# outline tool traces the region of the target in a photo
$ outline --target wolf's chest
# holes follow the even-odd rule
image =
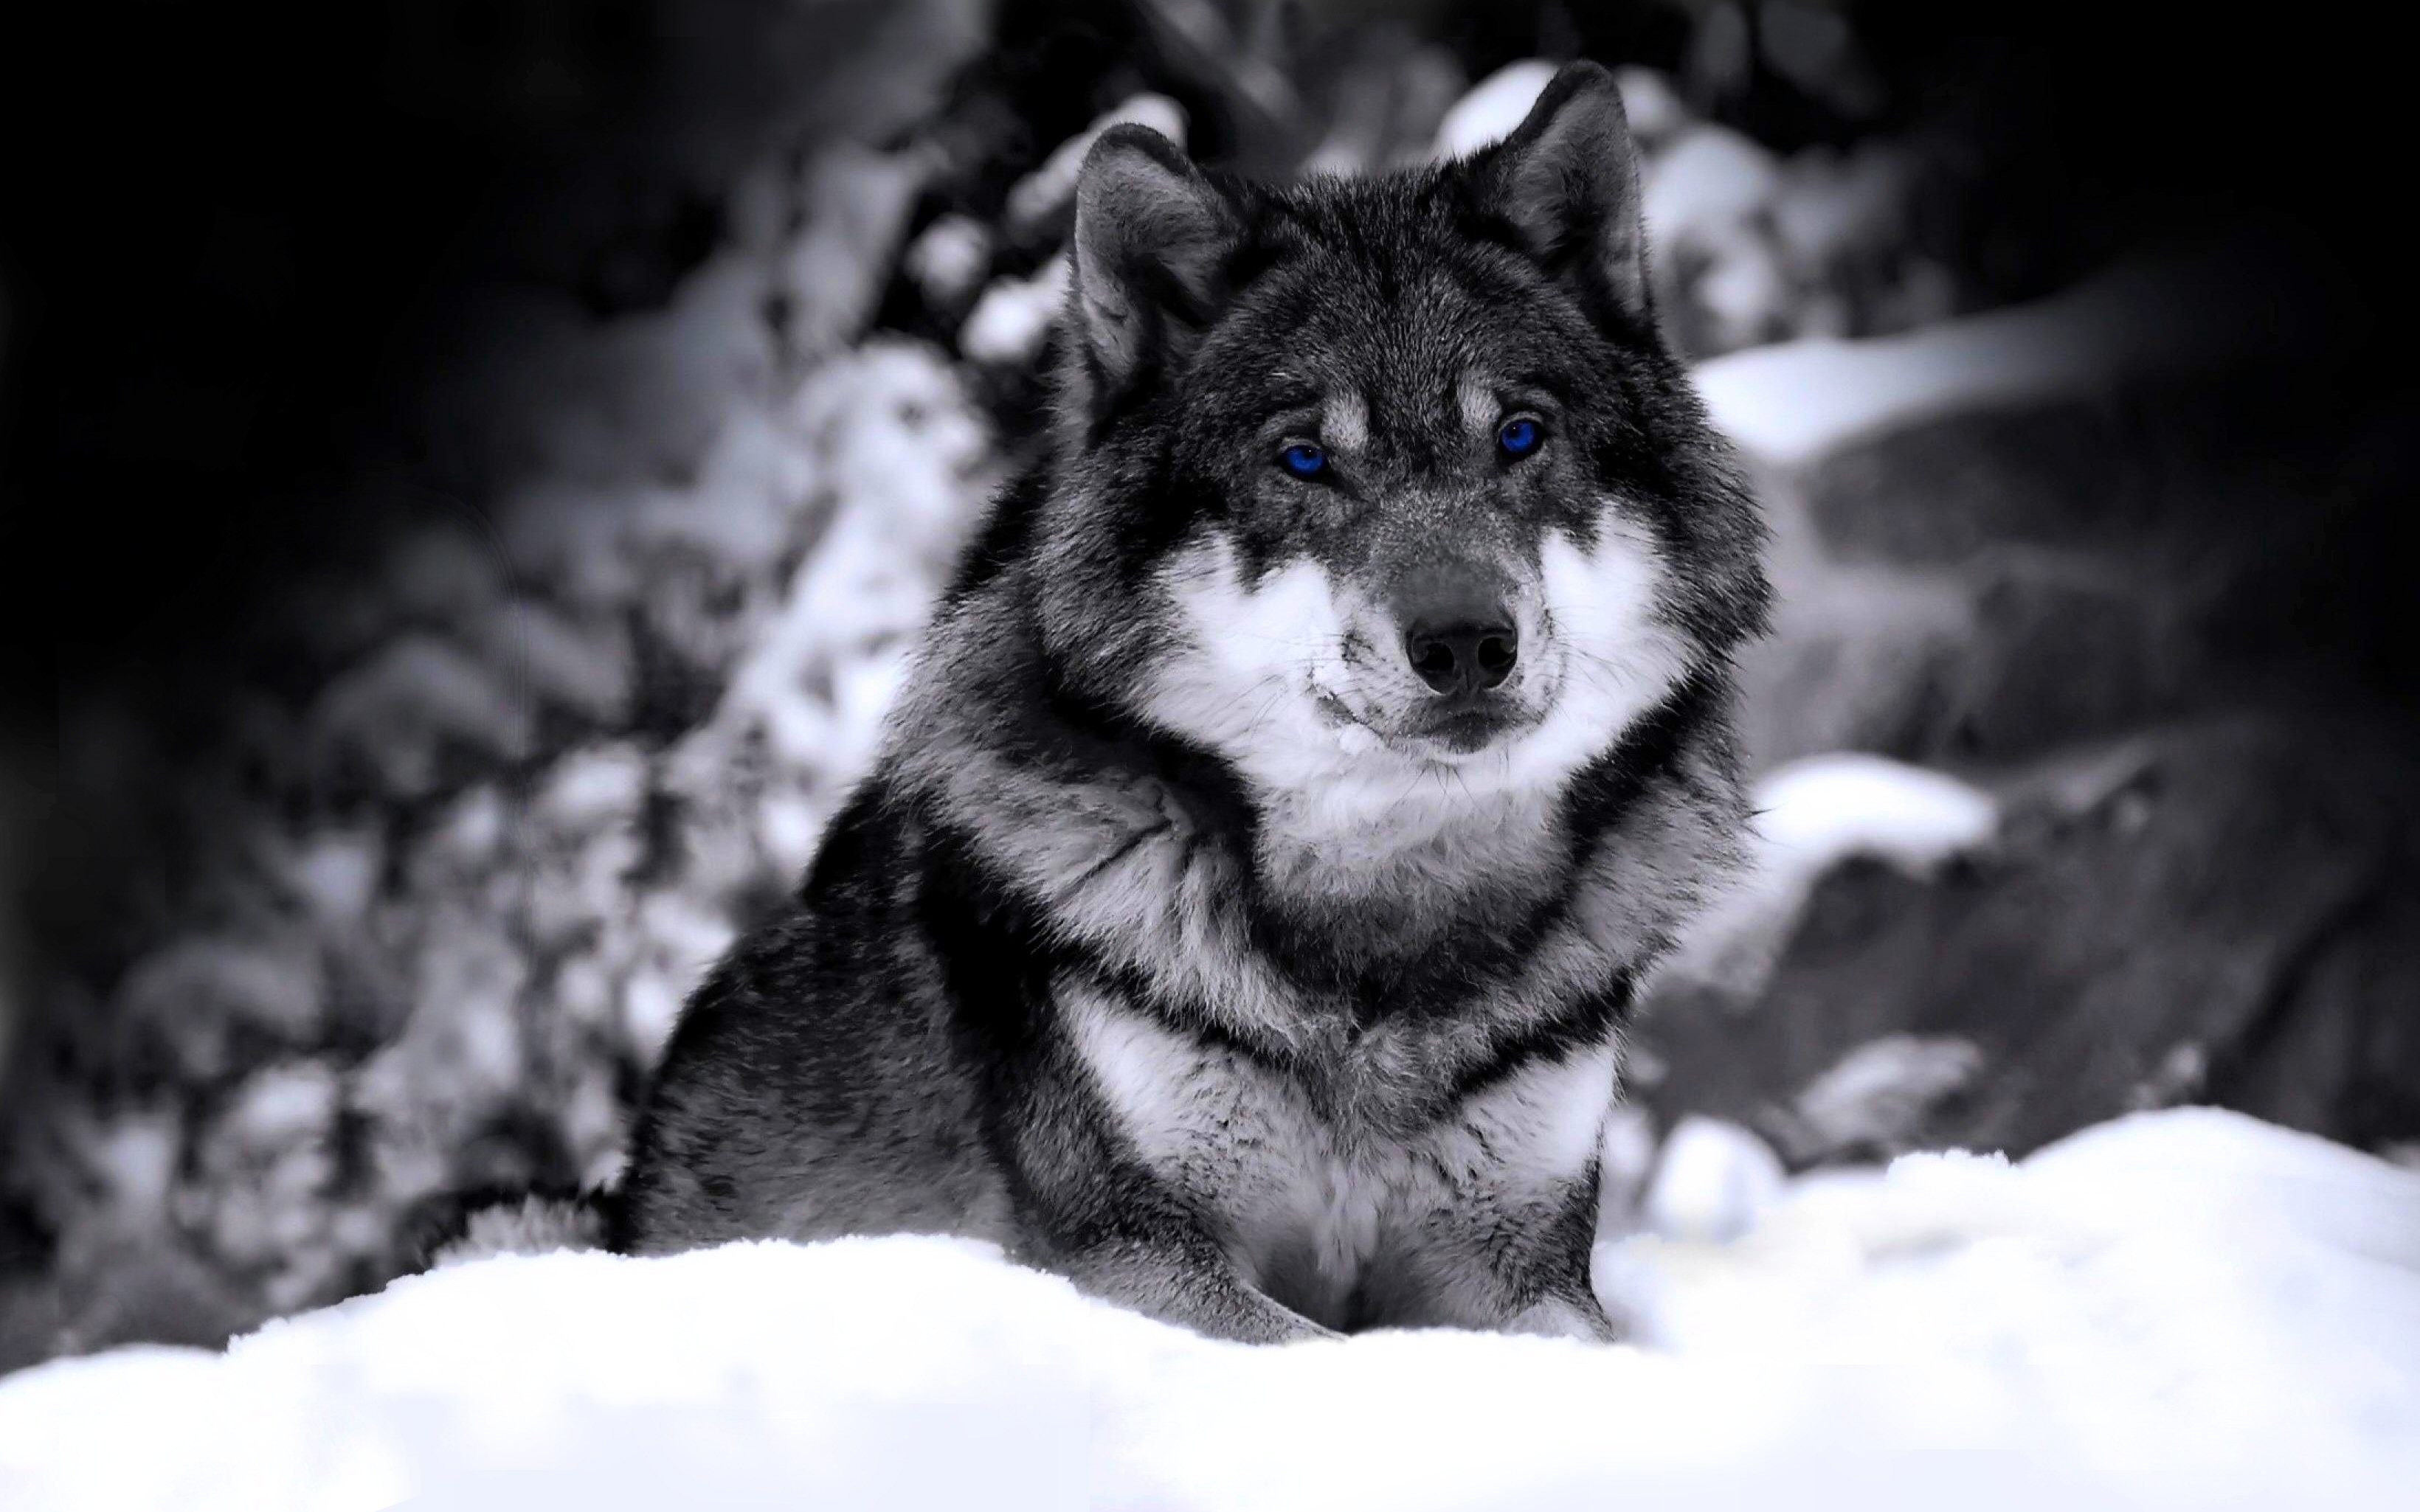
[[[1188,1039],[1101,999],[1078,997],[1065,1003],[1096,1092],[1135,1157],[1204,1213],[1246,1277],[1292,1307],[1332,1326],[1457,1321],[1480,1306],[1461,1290],[1483,1284],[1484,1258],[1511,1234],[1544,1227],[1570,1199],[1574,1182],[1590,1179],[1615,1087],[1612,1049],[1604,1046],[1515,1072],[1410,1132],[1384,1133],[1364,1120],[1320,1114],[1297,1087],[1236,1052]]]

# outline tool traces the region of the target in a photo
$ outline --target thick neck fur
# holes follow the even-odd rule
[[[1218,854],[1251,903],[1264,941],[1320,977],[1383,976],[1436,949],[1480,920],[1524,917],[1568,885],[1575,864],[1560,791],[1469,782],[1447,769],[1326,741],[1316,764],[1290,764],[1282,786],[1249,775],[1094,691],[1067,685],[1019,600],[1023,585],[1010,579],[985,601],[959,606],[961,619],[986,628],[980,659],[926,668],[951,693],[934,702],[954,727],[936,744],[963,749],[980,744],[1031,776],[1078,789],[1124,792],[1178,816],[1189,845]]]
[[[1319,823],[1317,791],[1258,792],[1231,766],[1057,676],[1040,640],[1025,573],[1012,567],[960,596],[937,625],[898,714],[880,781],[945,827],[1066,939],[1094,948],[1109,969],[1139,975],[1225,1029],[1279,1048],[1308,1049],[1324,1026],[1357,1036],[1375,1018],[1455,1016],[1496,1025],[1548,1016],[1572,995],[1601,992],[1643,969],[1732,859],[1741,810],[1719,700],[1689,694],[1698,712],[1633,750],[1606,735],[1607,757],[1553,789],[1503,791],[1484,799],[1440,787],[1405,790],[1400,804],[1419,821],[1360,842]]]

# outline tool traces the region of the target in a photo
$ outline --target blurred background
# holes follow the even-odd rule
[[[2420,1158],[2420,904],[2406,514],[2415,478],[2397,52],[2341,14],[2256,6],[2220,30],[2211,12],[1884,0],[382,0],[304,10],[138,3],[21,23],[0,66],[8,200],[0,264],[0,1368],[135,1338],[198,1343],[383,1284],[472,1193],[608,1182],[679,998],[721,948],[791,886],[856,772],[938,585],[993,488],[1030,457],[1078,159],[1105,121],[1145,120],[1210,162],[1266,175],[1382,169],[1470,147],[1512,125],[1559,59],[1615,65],[1646,157],[1646,212],[1667,323],[1754,465],[1776,524],[1781,625],[1745,668],[1769,867],[1655,984],[1608,1152],[1608,1224],[1647,1222],[1684,1156],[1747,1180],[1952,1143],[2021,1152],[2129,1109],[2211,1101],[2406,1160]]]

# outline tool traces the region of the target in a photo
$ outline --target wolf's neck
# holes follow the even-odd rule
[[[1304,790],[1258,789],[1253,795],[1258,820],[1253,840],[1254,871],[1272,901],[1311,909],[1371,909],[1412,922],[1452,916],[1469,903],[1499,903],[1549,891],[1569,863],[1557,794],[1475,784],[1450,767],[1434,766],[1378,770]]]
[[[1094,700],[1052,695],[1044,658],[1011,626],[967,618],[950,625],[895,715],[885,779],[922,795],[971,848],[1072,931],[1141,961],[1244,939],[1254,897],[1280,917],[1299,944],[1342,965],[1414,958],[1475,923],[1525,917],[1565,887],[1575,861],[1560,792],[1549,784],[1513,781],[1510,766],[1445,767],[1339,746],[1294,753],[1260,771],[1235,766]]]

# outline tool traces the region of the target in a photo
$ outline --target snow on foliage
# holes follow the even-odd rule
[[[1070,283],[1071,266],[1064,254],[1052,257],[1030,278],[1002,277],[985,289],[959,331],[960,350],[971,361],[991,364],[1024,364],[1033,363],[1041,356],[1050,330],[1058,317]]]
[[[1172,100],[1158,94],[1140,92],[1094,120],[1086,130],[1059,146],[1039,167],[1010,189],[1005,208],[1007,228],[1012,235],[1033,235],[1073,213],[1074,193],[1083,161],[1099,136],[1117,124],[1145,126],[1183,148],[1188,141],[1186,111]]]
[[[1600,1246],[1598,1284],[1639,1340],[1624,1347],[1435,1331],[1381,1334],[1280,1350],[1216,1343],[1100,1304],[978,1245],[925,1238],[743,1245],[649,1261],[586,1252],[495,1258],[394,1283],[382,1294],[271,1326],[221,1352],[142,1348],[37,1368],[0,1383],[0,1503],[18,1512],[94,1507],[295,1509],[737,1506],[1311,1508],[1890,1508],[2385,1507],[2420,1477],[2420,1174],[2227,1113],[2183,1109],[2098,1127],[2018,1164],[1950,1153],[1802,1179],[1774,1193],[1755,1230],[1728,1243],[1642,1235]]]

